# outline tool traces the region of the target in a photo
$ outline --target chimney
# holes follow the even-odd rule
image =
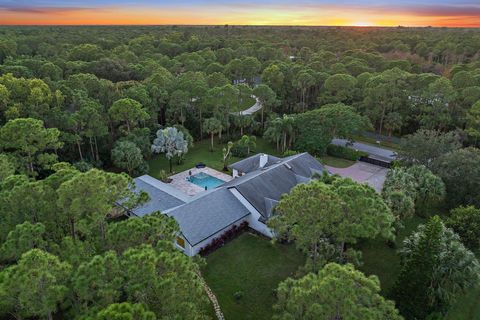
[[[259,166],[260,168],[264,168],[268,161],[268,155],[266,154],[261,154],[259,158]]]

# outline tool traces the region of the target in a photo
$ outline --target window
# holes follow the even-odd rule
[[[176,240],[176,244],[182,248],[185,248],[185,240],[181,237],[177,237]]]

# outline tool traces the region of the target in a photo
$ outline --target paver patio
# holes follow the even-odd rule
[[[219,179],[227,182],[233,179],[231,175],[218,171],[208,167],[204,168],[192,168],[171,176],[172,181],[170,185],[175,188],[190,196],[194,196],[201,192],[205,192],[204,188],[203,188],[187,180],[190,175],[194,175],[202,172]]]

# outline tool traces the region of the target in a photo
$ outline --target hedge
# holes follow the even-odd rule
[[[364,152],[352,149],[347,147],[330,144],[330,145],[327,146],[327,154],[334,157],[355,161],[359,159],[364,156],[368,156],[368,154]]]

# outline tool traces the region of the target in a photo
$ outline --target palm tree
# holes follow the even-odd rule
[[[403,119],[401,115],[397,112],[391,112],[386,115],[384,122],[384,128],[387,129],[389,137],[391,137],[393,131],[398,130],[402,127],[403,121]]]
[[[244,128],[248,128],[248,127],[252,126],[253,122],[253,117],[250,115],[244,115],[238,114],[234,116],[234,120],[233,118],[236,127],[240,128],[240,135],[243,136],[244,134]]]
[[[281,118],[275,118],[275,119],[269,122],[267,128],[264,133],[264,138],[272,142],[276,143],[276,149],[278,153],[280,150],[280,142],[282,135],[281,122]]]
[[[221,121],[216,118],[208,118],[204,120],[203,126],[203,130],[210,134],[211,140],[211,147],[210,151],[213,152],[214,142],[214,135],[221,132],[223,128]]]
[[[238,144],[247,148],[247,157],[250,153],[250,150],[256,148],[256,137],[252,135],[252,136],[245,135],[239,140]]]

